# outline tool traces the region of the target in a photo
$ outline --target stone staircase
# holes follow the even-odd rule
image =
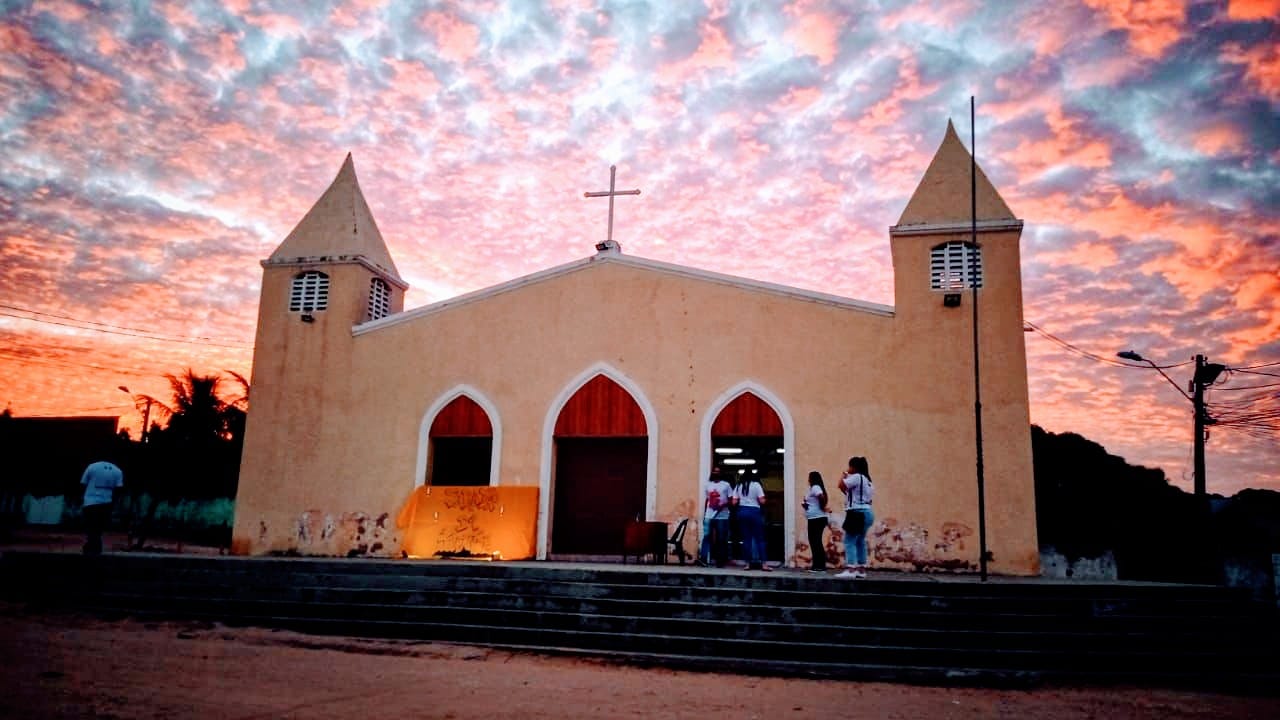
[[[203,620],[290,629],[321,634],[453,642],[546,652],[584,654],[664,667],[780,675],[919,682],[1000,685],[1114,682],[1269,692],[1280,686],[1279,635],[1276,608],[1224,587],[1142,584],[1090,584],[1000,579],[984,584],[972,579],[892,575],[855,581],[792,572],[758,573],[630,566],[261,558],[224,558],[130,554],[90,559],[68,554],[7,553],[0,557],[0,596],[40,607],[78,609],[106,615]]]

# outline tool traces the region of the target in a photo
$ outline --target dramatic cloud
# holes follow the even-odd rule
[[[967,135],[968,97],[977,95],[979,161],[1025,224],[1023,272],[1027,319],[1078,347],[1106,358],[1128,347],[1170,365],[1200,353],[1238,368],[1280,362],[1280,49],[1276,0],[1094,0],[1012,3],[873,1],[758,4],[645,1],[423,3],[391,1],[0,2],[0,146],[7,163],[0,187],[0,399],[18,414],[132,412],[116,386],[162,395],[164,371],[248,370],[261,272],[258,266],[315,201],[350,150],[364,190],[417,306],[590,254],[603,232],[603,204],[582,199],[617,163],[620,183],[645,193],[619,202],[617,237],[637,255],[885,303],[893,302],[887,228],[896,221],[952,117]],[[1054,431],[1081,431],[1135,462],[1160,466],[1189,487],[1191,406],[1155,372],[1107,366],[1028,333],[1032,419]],[[1220,492],[1280,484],[1280,437],[1270,429],[1215,427],[1209,445],[1210,488]],[[1236,373],[1209,394],[1224,417],[1280,386],[1274,376]],[[1184,385],[1191,371],[1180,365],[1169,374]]]

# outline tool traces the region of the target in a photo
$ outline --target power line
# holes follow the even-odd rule
[[[1213,389],[1223,391],[1230,391],[1253,390],[1275,387],[1280,387],[1280,383],[1269,383],[1269,384],[1246,386],[1230,387],[1219,387]]]
[[[1280,378],[1280,373],[1274,373],[1255,370],[1236,368],[1231,368],[1231,370],[1245,374],[1267,376]]]
[[[37,317],[30,317],[0,310],[0,315],[13,318],[77,329],[151,340],[221,347],[236,349],[245,349],[253,345],[244,341],[222,340],[198,337],[176,336],[168,336],[134,328],[128,328],[47,313],[14,306],[0,304],[0,308],[36,315],[43,315],[73,322],[65,322]],[[93,326],[87,327],[71,323],[81,323]]]
[[[211,342],[220,342],[252,345],[252,342],[240,340],[197,336],[188,336],[160,333],[150,330],[117,325],[91,320],[86,320],[70,316],[0,303],[0,308],[19,311],[108,328],[125,331],[136,332],[178,339],[195,340]]]
[[[1274,361],[1270,362],[1264,363],[1247,366],[1238,367],[1232,369],[1239,370],[1249,370],[1257,368],[1265,367],[1280,366],[1280,361]]]
[[[1113,366],[1138,369],[1149,369],[1153,367],[1157,369],[1167,369],[1180,367],[1191,364],[1192,361],[1168,365],[1143,365],[1126,363],[1088,351],[1058,337],[1029,321],[1024,321],[1025,326],[1063,348],[1082,357]]]
[[[149,374],[136,371],[113,368],[85,363],[78,363],[74,361],[58,358],[44,358],[20,356],[11,354],[0,350],[0,361],[14,362],[22,364],[37,364],[66,369],[86,368],[106,372],[130,375],[140,377],[152,377],[156,374]]]
[[[72,417],[71,413],[83,413],[126,408],[133,408],[133,405],[114,405],[94,408],[87,408],[65,411],[58,413],[14,416],[15,419],[28,418]]]

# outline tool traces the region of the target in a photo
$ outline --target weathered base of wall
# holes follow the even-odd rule
[[[1041,553],[1041,576],[1049,579],[1087,581],[1114,581],[1118,579],[1117,568],[1114,556],[1109,551],[1096,558],[1068,558],[1052,548],[1045,548]]]

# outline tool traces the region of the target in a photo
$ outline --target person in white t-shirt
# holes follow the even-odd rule
[[[123,472],[115,465],[106,461],[99,461],[89,465],[82,475],[81,484],[85,486],[83,505],[83,514],[86,531],[86,542],[83,549],[84,555],[99,555],[102,551],[102,536],[110,518],[114,490],[123,486]]]
[[[869,474],[868,464],[865,457],[854,457],[849,459],[849,464],[840,481],[840,487],[846,496],[846,517],[856,514],[861,516],[860,530],[853,532],[849,532],[846,520],[844,541],[846,552],[846,569],[836,576],[846,578],[866,578],[867,555],[866,536],[874,521],[872,506],[874,487]]]
[[[828,526],[828,499],[821,473],[812,470],[809,474],[809,486],[802,503],[805,513],[812,558],[810,571],[822,572],[826,570],[826,555],[824,533]]]
[[[719,467],[713,467],[704,492],[704,536],[700,554],[708,564],[713,561],[717,567],[723,567],[727,564],[728,556],[729,510],[731,487],[721,476]]]
[[[764,533],[764,521],[762,507],[765,502],[765,495],[761,484],[755,479],[738,484],[734,489],[734,501],[738,508],[737,514],[744,545],[744,558],[748,564],[749,569],[772,570],[765,563],[766,557]]]

